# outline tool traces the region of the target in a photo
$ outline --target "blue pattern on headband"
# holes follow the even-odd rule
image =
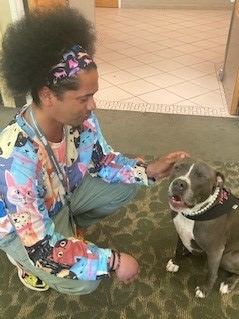
[[[46,85],[50,85],[55,84],[64,79],[73,75],[86,67],[91,63],[94,61],[90,58],[85,49],[84,49],[79,45],[74,45],[70,50],[63,54],[63,56],[61,60],[57,64],[52,67],[49,73],[48,77],[46,81]]]

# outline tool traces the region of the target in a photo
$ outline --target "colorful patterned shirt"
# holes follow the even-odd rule
[[[51,216],[58,213],[65,204],[65,190],[61,183],[44,146],[35,134],[34,130],[28,125],[22,116],[28,106],[24,107],[0,134],[0,243],[2,238],[10,233],[15,232],[21,240],[35,266],[40,267],[50,273],[61,277],[82,280],[95,280],[108,277],[108,262],[112,250],[97,247],[95,244],[74,238],[67,238],[56,232]],[[96,178],[101,178],[110,183],[135,183],[148,185],[148,180],[143,168],[136,165],[137,160],[128,158],[114,151],[107,143],[103,136],[96,116],[92,113],[90,117],[85,121],[80,129],[76,129],[66,126],[63,140],[59,143],[50,143],[52,149],[61,169],[64,173],[68,184],[69,191],[72,192],[81,182],[87,172]]]

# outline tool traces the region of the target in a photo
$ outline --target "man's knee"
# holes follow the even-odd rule
[[[135,197],[138,190],[138,185],[136,184],[131,184],[132,187],[131,188],[129,194],[129,200],[133,199]]]
[[[119,202],[121,202],[125,204],[134,198],[136,194],[138,189],[138,185],[134,184],[121,184],[119,191],[118,191],[116,196],[120,197],[118,198]]]

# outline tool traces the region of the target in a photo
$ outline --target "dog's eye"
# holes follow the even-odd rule
[[[196,172],[194,173],[197,178],[201,178],[205,176],[201,173],[203,172],[198,171],[194,171]]]

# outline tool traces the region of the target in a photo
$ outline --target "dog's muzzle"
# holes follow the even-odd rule
[[[171,209],[175,211],[180,211],[186,208],[192,207],[195,205],[195,201],[193,199],[193,194],[192,190],[191,190],[187,180],[183,178],[177,178],[172,181],[169,187],[169,204]]]

